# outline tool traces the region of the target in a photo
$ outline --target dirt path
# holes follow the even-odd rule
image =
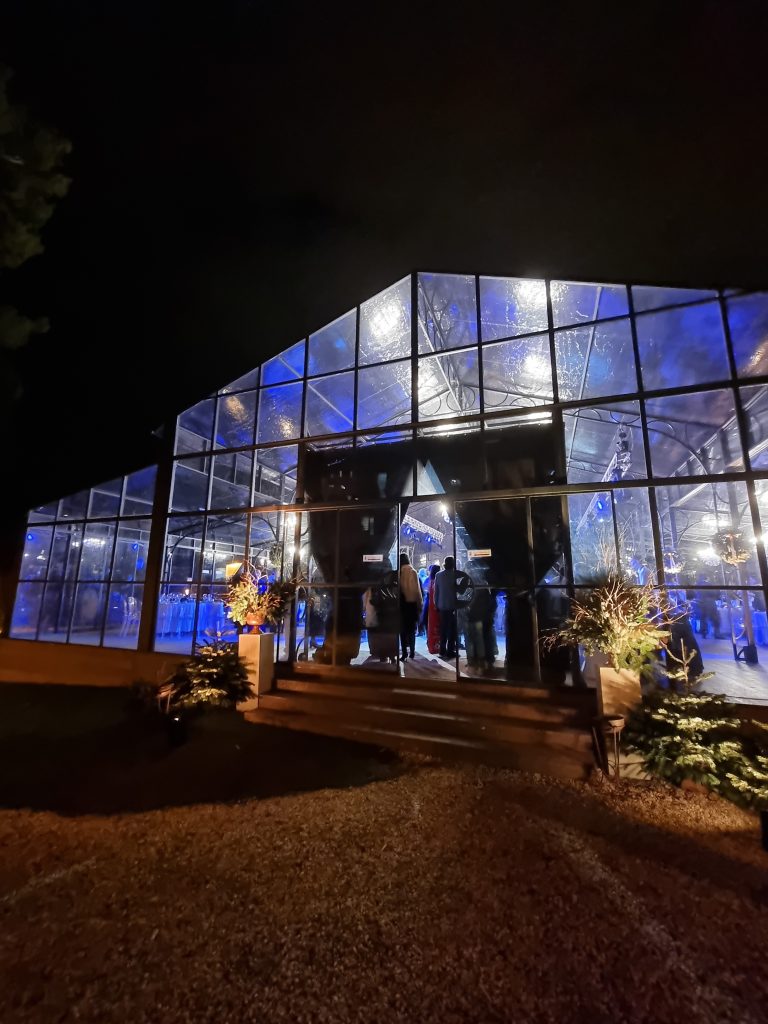
[[[768,856],[759,847],[757,821],[727,804],[659,789],[568,784],[482,768],[413,765],[401,776],[353,788],[99,817],[16,810],[0,811],[0,1021],[19,1022],[329,1021],[490,1022],[761,1022],[768,1004]]]

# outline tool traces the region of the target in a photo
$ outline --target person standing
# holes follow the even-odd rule
[[[415,657],[415,644],[416,630],[423,599],[420,580],[416,571],[411,564],[407,553],[402,552],[400,556],[400,571],[399,576],[400,590],[402,659],[405,660],[410,655],[411,659]]]
[[[435,605],[440,617],[440,645],[439,652],[441,658],[454,658],[456,654],[457,636],[456,612],[457,604],[455,559],[451,556],[447,556],[444,560],[444,568],[435,575],[433,585],[432,593],[434,597]]]
[[[440,650],[440,614],[435,603],[435,589],[434,584],[435,578],[440,569],[439,564],[434,564],[430,567],[426,590],[426,619],[427,647],[430,654],[438,654]]]

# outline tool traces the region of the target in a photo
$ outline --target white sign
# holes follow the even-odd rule
[[[467,551],[467,558],[472,559],[488,558],[492,556],[492,549],[473,549]]]
[[[363,563],[377,563],[383,561],[383,554],[363,554]]]

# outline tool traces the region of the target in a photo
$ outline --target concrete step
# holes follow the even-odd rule
[[[445,759],[489,764],[568,779],[585,779],[594,765],[591,751],[544,746],[538,743],[508,743],[503,741],[423,733],[415,729],[389,729],[366,724],[335,719],[327,715],[316,715],[297,711],[273,710],[260,706],[257,710],[245,712],[246,721],[340,737],[402,751],[410,751],[439,757]]]
[[[344,700],[384,705],[394,708],[406,708],[524,720],[537,722],[589,727],[594,714],[590,700],[581,704],[556,704],[548,700],[518,699],[514,695],[488,696],[476,693],[472,687],[426,688],[420,684],[402,680],[398,683],[382,685],[299,679],[282,679],[277,681],[276,692],[281,694],[316,696],[331,700]]]
[[[258,708],[285,713],[302,713],[312,717],[327,717],[340,722],[394,731],[414,731],[425,735],[501,741],[507,743],[535,744],[540,746],[574,750],[591,750],[592,742],[591,733],[584,729],[572,727],[562,722],[543,722],[511,717],[497,717],[490,715],[469,714],[453,710],[438,710],[398,706],[362,700],[354,702],[316,694],[284,693],[279,691],[260,696]]]

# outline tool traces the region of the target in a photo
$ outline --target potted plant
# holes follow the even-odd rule
[[[639,586],[623,575],[614,574],[595,582],[583,595],[572,602],[570,617],[545,641],[549,646],[580,645],[587,656],[585,678],[596,682],[600,715],[626,716],[641,702],[641,675],[654,673],[658,652],[665,647],[671,636],[670,626],[680,614],[660,591],[650,583]]]
[[[257,578],[248,566],[244,566],[237,579],[232,582],[227,599],[229,619],[241,627],[249,626],[257,630],[239,635],[239,651],[246,664],[252,695],[257,697],[271,688],[274,671],[274,636],[264,631],[265,626],[276,626],[284,619],[296,588],[293,582],[274,581],[261,588]]]

